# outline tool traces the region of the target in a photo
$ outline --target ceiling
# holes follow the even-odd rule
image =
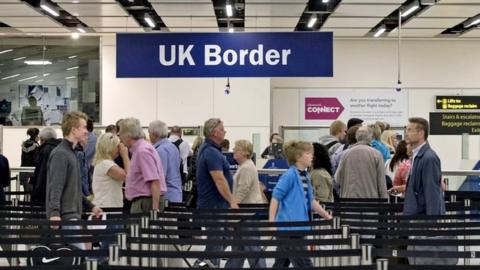
[[[222,16],[223,10],[219,9],[220,0],[48,0],[72,16],[74,20],[88,29],[88,34],[93,35],[112,34],[118,32],[146,32],[153,31],[138,18],[139,9],[128,9],[129,2],[148,2],[156,19],[162,25],[155,30],[171,32],[212,32],[225,31]],[[332,31],[335,37],[358,38],[371,37],[372,30],[388,16],[410,0],[336,0],[337,4],[334,9],[327,12],[318,11],[311,14],[327,14],[319,31]],[[240,18],[236,18],[243,24],[234,31],[260,32],[294,31],[309,13],[308,8],[314,0],[230,0],[240,2],[235,8],[242,9]],[[402,24],[401,35],[408,38],[438,38],[445,37],[442,32],[480,14],[480,0],[439,0],[435,5],[429,6]],[[0,27],[0,35],[20,34],[37,35],[47,35],[68,34],[76,31],[74,27],[54,19],[35,7],[35,3],[41,0],[0,0]],[[474,27],[461,34],[448,36],[456,39],[480,38],[480,27]],[[382,38],[397,38],[397,31],[387,31]],[[238,22],[233,17],[231,22]]]

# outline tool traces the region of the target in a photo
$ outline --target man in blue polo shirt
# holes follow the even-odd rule
[[[204,123],[204,135],[206,139],[200,148],[197,159],[197,169],[196,173],[198,194],[197,205],[198,208],[238,208],[238,205],[231,191],[233,180],[229,167],[229,164],[221,151],[220,143],[224,140],[226,132],[222,121],[218,118],[211,118]],[[205,251],[220,251],[224,250],[224,246],[218,246],[206,245]],[[212,266],[219,267],[219,259],[211,259]],[[205,261],[197,260],[196,265],[201,266],[205,264]],[[215,237],[207,237],[212,240]]]

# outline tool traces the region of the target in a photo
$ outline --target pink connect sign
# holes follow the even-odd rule
[[[305,97],[305,120],[334,120],[338,118],[342,112],[343,112],[344,108],[337,98],[324,98],[326,97],[319,98],[309,97]]]

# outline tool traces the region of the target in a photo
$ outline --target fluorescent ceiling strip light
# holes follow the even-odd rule
[[[381,27],[380,27],[374,35],[374,37],[378,37],[383,34],[386,30],[387,29],[383,26]]]
[[[41,8],[49,13],[54,16],[57,17],[59,16],[59,13],[53,8],[49,5],[45,3],[44,3],[40,5]]]
[[[1,80],[5,80],[13,78],[20,76],[20,74],[13,74],[15,75],[8,76],[1,79]]]
[[[322,3],[328,3],[330,1],[328,0],[322,0]]]
[[[78,39],[80,36],[80,34],[76,32],[75,32],[71,34],[72,39]]]
[[[150,16],[149,14],[145,14],[144,19],[144,20],[150,27],[154,28],[156,26],[153,20]]]
[[[43,77],[49,76],[50,74],[51,73],[47,73],[43,74]]]
[[[39,80],[34,81],[36,82],[41,82],[45,80],[41,79]]]
[[[77,77],[75,76],[70,76],[68,77],[64,78],[66,79],[73,79]]]
[[[226,13],[228,17],[232,17],[233,15],[233,9],[231,4],[229,2],[226,6]]]
[[[52,62],[47,60],[31,60],[27,61],[24,61],[25,64],[30,65],[47,65],[52,64]]]
[[[316,22],[317,21],[317,17],[316,16],[312,16],[314,17],[311,17],[309,21],[307,26],[308,28],[312,28],[313,26]]]
[[[37,76],[34,76],[30,77],[18,80],[18,82],[21,82],[32,79],[39,77]]]
[[[234,32],[234,28],[233,27],[229,27],[228,31],[231,33]]]
[[[477,19],[475,20],[466,26],[467,29],[469,27],[480,23],[480,19]]]
[[[415,2],[411,2],[413,3],[411,4],[406,7],[405,8],[405,12],[404,10],[401,14],[401,17],[405,17],[409,15],[419,8],[420,7],[418,2],[416,0]]]
[[[11,52],[14,50],[12,49],[8,49],[6,50],[0,51],[0,54],[9,53],[7,52]]]
[[[27,58],[25,57],[17,57],[19,58],[14,58],[13,61],[16,61],[21,60]]]
[[[77,27],[77,31],[81,33],[86,33],[86,30],[82,27]]]
[[[77,57],[77,55],[73,55],[68,57],[70,59],[72,59]]]
[[[80,67],[78,66],[73,66],[75,67],[71,67],[66,69],[67,71],[77,69]]]

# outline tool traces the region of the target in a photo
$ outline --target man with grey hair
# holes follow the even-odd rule
[[[59,139],[57,139],[57,134],[54,128],[50,127],[45,127],[39,132],[40,144],[35,162],[35,170],[33,175],[30,179],[30,183],[33,187],[32,194],[32,199],[31,197],[33,203],[42,205],[45,204],[46,197],[47,173],[47,164],[51,151],[62,141]]]
[[[357,143],[347,150],[341,159],[335,177],[340,186],[340,197],[345,198],[387,198],[388,196],[386,185],[384,164],[382,155],[369,144],[372,138],[372,129],[366,126],[362,126],[357,130],[356,135]]]
[[[167,190],[163,197],[170,202],[182,202],[182,181],[180,173],[180,165],[180,152],[174,144],[168,140],[168,129],[166,124],[161,121],[157,120],[150,123],[148,129],[150,140],[159,156],[163,166]]]
[[[228,162],[221,151],[220,143],[224,140],[226,132],[222,121],[218,118],[210,118],[204,124],[204,131],[205,141],[201,146],[198,152],[197,161],[197,172],[196,170],[198,195],[197,204],[197,208],[238,208],[238,205],[231,191],[233,181]],[[221,251],[225,248],[221,245],[206,245],[205,251]],[[219,267],[219,259],[211,259],[212,266]],[[197,260],[195,266],[201,266],[206,263],[201,260]],[[215,236],[209,236],[208,239],[219,239]]]
[[[125,194],[126,198],[132,202],[130,212],[133,213],[149,213],[151,209],[162,210],[163,206],[163,200],[162,196],[167,190],[165,180],[163,167],[158,154],[153,147],[144,139],[145,135],[138,119],[134,118],[126,118],[119,123],[120,131],[118,134],[123,144],[128,147],[132,155],[129,171],[126,179]]]
[[[188,142],[183,140],[182,137],[182,131],[181,127],[177,126],[173,126],[170,131],[170,133],[169,140],[178,148],[180,152],[180,156],[182,160],[184,179],[186,179],[188,172],[188,157],[194,154]]]

